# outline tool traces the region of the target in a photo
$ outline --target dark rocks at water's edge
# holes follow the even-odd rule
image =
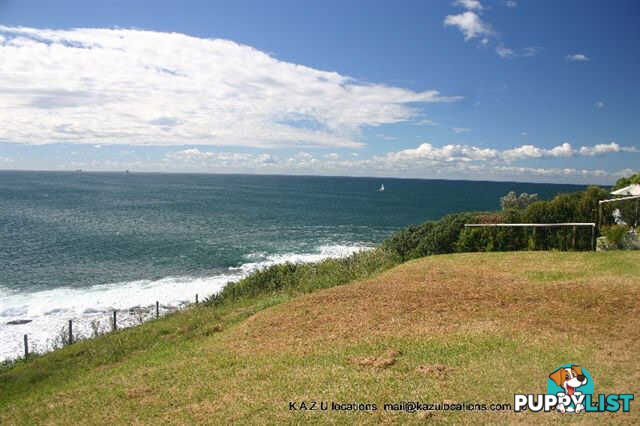
[[[19,325],[26,324],[32,322],[32,320],[24,319],[20,319],[18,320],[13,320],[6,323],[8,325]]]

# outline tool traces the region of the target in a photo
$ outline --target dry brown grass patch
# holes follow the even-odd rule
[[[391,349],[389,349],[377,357],[350,357],[349,360],[350,363],[362,366],[373,367],[383,369],[388,367],[396,363],[397,359],[401,354],[402,352]]]
[[[429,376],[434,376],[438,378],[444,378],[447,374],[452,368],[446,365],[442,364],[435,364],[433,365],[422,365],[416,368],[416,372]]]
[[[575,272],[586,269],[582,253],[569,254],[569,261],[557,262],[547,253],[524,253],[520,252],[489,256],[482,254],[464,254],[449,256],[436,256],[407,263],[376,278],[303,296],[287,304],[260,312],[226,336],[227,342],[237,350],[239,340],[247,351],[301,350],[316,342],[331,342],[337,339],[344,343],[357,342],[364,336],[434,336],[477,331],[519,334],[525,333],[542,342],[559,336],[584,335],[598,336],[605,332],[619,337],[638,334],[640,327],[640,286],[634,285],[632,277],[611,277],[606,274],[597,274],[569,280],[534,282],[525,272],[535,270]],[[578,318],[590,318],[584,322]]]

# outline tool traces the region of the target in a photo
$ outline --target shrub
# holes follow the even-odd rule
[[[504,196],[500,198],[500,205],[502,210],[515,209],[524,209],[534,202],[538,200],[538,194],[534,194],[522,193],[518,197],[514,191],[510,191],[509,193]]]
[[[222,291],[205,300],[205,304],[212,305],[218,305],[226,302],[263,294],[276,293],[282,291],[293,291],[308,292],[315,289],[331,287],[367,277],[373,274],[390,268],[398,263],[395,257],[389,252],[381,248],[372,250],[357,252],[345,258],[329,259],[312,263],[291,263],[277,264],[255,272],[241,280],[227,284]]]
[[[608,241],[616,247],[621,248],[623,247],[624,237],[629,231],[630,228],[626,225],[610,225],[612,226],[603,227],[602,232],[606,237]]]

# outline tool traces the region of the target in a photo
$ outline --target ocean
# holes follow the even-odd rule
[[[88,336],[96,327],[106,329],[112,310],[119,310],[119,327],[135,324],[149,311],[131,309],[154,306],[158,300],[163,313],[178,308],[199,295],[201,299],[220,290],[227,282],[239,279],[255,270],[275,263],[316,261],[328,257],[346,256],[356,251],[373,247],[401,228],[461,211],[494,210],[499,207],[499,197],[510,191],[535,193],[548,200],[558,193],[581,190],[582,186],[546,184],[379,178],[137,173],[40,172],[0,171],[0,360],[14,358],[23,352],[23,335],[28,334],[31,347],[38,351],[48,350],[71,318],[75,332]],[[18,320],[31,320],[25,324],[16,325],[6,324]],[[377,191],[382,184],[385,192]]]

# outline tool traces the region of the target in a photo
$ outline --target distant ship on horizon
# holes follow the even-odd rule
[[[385,189],[383,184],[381,184],[380,188],[376,191],[378,192],[383,192]]]

